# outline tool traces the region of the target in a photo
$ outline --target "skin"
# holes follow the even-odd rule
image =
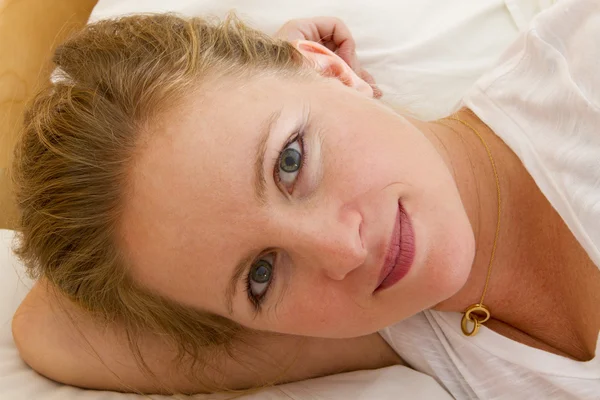
[[[428,308],[457,312],[478,301],[484,286],[497,220],[496,186],[487,153],[473,131],[459,123],[444,120],[444,125],[401,117],[375,99],[363,83],[333,54],[313,45],[307,47],[299,44],[299,48],[327,78],[298,79],[256,75],[240,84],[238,80],[226,77],[207,83],[175,110],[161,117],[140,153],[131,176],[133,188],[129,195],[120,238],[133,264],[134,276],[149,287],[174,300],[224,315],[252,328],[286,334],[287,344],[280,346],[265,332],[258,352],[295,348],[301,340],[316,349],[337,342],[338,355],[355,346],[357,338],[375,338],[379,329]],[[503,335],[530,346],[578,360],[592,359],[600,326],[600,273],[512,151],[469,110],[460,110],[459,117],[469,122],[486,140],[497,163],[503,202],[500,237],[486,302],[494,317],[485,325]],[[224,301],[227,282],[237,261],[251,248],[260,251],[269,248],[278,250],[275,278],[260,312],[253,310],[240,277],[230,313]],[[374,294],[385,248],[392,228],[399,198],[409,215],[416,234],[416,258],[409,274],[394,286]],[[12,326],[24,359],[38,370],[49,371],[56,363],[36,359],[36,347],[62,349],[57,338],[53,347],[30,326],[42,327],[64,339],[66,326],[47,321],[47,306],[32,307],[36,294],[26,300]],[[297,376],[284,376],[283,381],[363,367],[367,358],[373,368],[397,363],[394,352],[383,343],[372,340],[343,360],[317,358],[318,350],[306,353]],[[274,160],[299,123],[305,123],[306,169],[290,195],[273,180]],[[281,112],[266,150],[266,206],[257,201],[252,186],[255,149],[264,122],[275,112]],[[95,380],[81,374],[90,357],[57,351],[52,360],[63,358],[69,369],[53,373],[56,380],[88,387],[111,388],[117,385],[110,377]],[[119,359],[126,351],[115,345],[122,336],[118,326],[110,327],[110,335],[99,338],[98,329],[79,312],[92,343],[107,360]],[[169,354],[170,349],[150,337],[147,354]],[[147,380],[123,371],[132,386],[156,390]],[[199,391],[198,387],[169,376],[176,387]],[[251,378],[235,376],[231,386],[246,387]],[[170,365],[155,361],[156,372],[168,372]],[[316,337],[335,339],[326,344]]]

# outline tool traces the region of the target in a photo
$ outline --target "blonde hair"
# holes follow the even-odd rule
[[[37,95],[26,112],[23,134],[16,148],[13,175],[18,203],[21,213],[17,253],[35,278],[44,277],[58,290],[84,309],[107,321],[118,321],[124,325],[130,346],[139,362],[147,370],[136,339],[141,331],[150,331],[165,334],[177,343],[179,361],[185,356],[201,361],[200,352],[218,346],[226,347],[236,340],[241,340],[249,332],[238,324],[223,317],[185,307],[151,292],[135,282],[128,274],[128,261],[117,240],[130,167],[143,136],[162,113],[173,107],[204,81],[228,74],[268,72],[302,74],[302,58],[292,45],[282,40],[277,40],[248,27],[232,15],[220,23],[200,18],[187,19],[168,14],[132,16],[99,22],[88,26],[58,48],[53,59],[58,69],[52,85]]]

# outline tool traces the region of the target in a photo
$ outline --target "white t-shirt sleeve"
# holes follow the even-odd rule
[[[558,212],[596,265],[600,267],[600,0],[564,0],[537,17],[531,25],[500,59],[498,66],[481,78],[462,101],[470,108],[503,139],[521,160],[543,193]]]

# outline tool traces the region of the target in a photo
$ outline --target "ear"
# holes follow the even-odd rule
[[[334,77],[338,79],[347,86],[354,88],[369,97],[373,97],[373,90],[371,86],[356,74],[344,60],[324,46],[316,42],[304,40],[294,40],[291,43],[305,58],[313,64],[315,68],[322,76],[329,77]]]

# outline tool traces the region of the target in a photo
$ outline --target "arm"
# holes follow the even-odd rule
[[[97,0],[0,0],[0,77],[0,211],[0,228],[12,228],[17,214],[7,169],[10,164],[12,152],[20,127],[23,110],[28,100],[36,90],[47,83],[51,70],[50,58],[58,44],[73,32],[81,28],[86,22]]]
[[[117,324],[107,327],[99,326],[90,316],[65,299],[60,299],[60,306],[54,294],[47,293],[47,286],[38,283],[22,303],[13,320],[13,335],[22,358],[37,372],[59,382],[85,388],[152,393],[165,392],[165,387],[177,392],[188,393],[205,392],[205,388],[187,378],[192,368],[188,359],[179,370],[173,360],[175,347],[150,334],[144,336],[141,349],[150,369],[162,380],[162,385],[145,375],[138,367],[128,347],[124,333]],[[231,388],[248,388],[261,383],[259,379],[272,380],[281,372],[260,361],[266,355],[277,365],[289,365],[290,356],[298,356],[293,366],[278,382],[294,381],[346,371],[380,368],[402,362],[394,352],[377,333],[354,339],[332,339],[302,338],[286,335],[266,338],[258,343],[254,353],[244,351],[244,359],[252,360],[252,367],[261,374],[255,375],[245,367],[229,359],[219,360],[227,376],[207,376],[212,380],[216,380]],[[65,313],[71,313],[72,321]]]

